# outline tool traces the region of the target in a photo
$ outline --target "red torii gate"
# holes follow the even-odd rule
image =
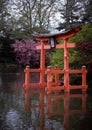
[[[75,89],[82,88],[83,91],[86,91],[87,86],[86,83],[86,75],[87,71],[85,67],[82,68],[82,70],[70,70],[69,67],[69,63],[68,48],[73,48],[75,47],[75,43],[70,43],[68,42],[70,37],[71,37],[75,36],[78,31],[80,31],[80,27],[77,27],[69,31],[63,33],[47,34],[35,34],[36,40],[40,41],[41,43],[41,45],[37,46],[38,47],[36,48],[41,50],[40,63],[40,69],[34,69],[26,68],[25,70],[26,74],[25,79],[25,85],[26,87],[31,86],[39,86],[43,87],[46,86],[45,79],[44,80],[45,71],[47,74],[47,87],[46,91],[51,92],[51,91],[62,90],[62,89],[66,91],[64,92],[69,92],[71,88],[72,89]],[[50,49],[52,48],[63,48],[64,50],[64,70],[61,70],[57,68],[55,69],[48,68],[47,71],[45,68],[45,49]],[[70,74],[72,73],[82,73],[82,85],[78,86],[70,86],[70,82],[69,75]],[[29,81],[29,73],[32,72],[40,72],[40,83],[36,84],[30,84]],[[64,74],[64,84],[61,88],[61,86],[53,87],[52,78],[52,74],[55,74],[56,76],[56,81],[58,84],[58,75],[60,74]],[[63,40],[64,41],[63,44],[57,44],[58,39],[59,40]],[[47,41],[51,43],[47,45]],[[57,83],[56,85],[58,85]]]

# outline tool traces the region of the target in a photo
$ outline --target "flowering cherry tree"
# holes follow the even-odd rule
[[[36,50],[36,46],[40,44],[39,42],[36,42],[32,40],[24,40],[20,41],[18,40],[13,44],[12,45],[12,49],[13,47],[15,54],[16,52],[16,60],[17,60],[19,64],[21,64],[25,66],[26,65],[30,65],[32,67],[39,67],[40,57],[40,50]],[[46,66],[49,62],[49,52],[46,52]]]

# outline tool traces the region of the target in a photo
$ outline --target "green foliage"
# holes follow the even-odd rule
[[[75,37],[71,38],[70,41],[73,42],[86,41],[92,41],[92,24],[87,24],[82,26],[82,30],[79,32],[78,33]]]
[[[87,67],[88,72],[87,75],[88,84],[91,88],[92,84],[92,77],[91,79],[92,75],[92,26],[91,24],[88,24],[84,25],[82,29],[75,37],[71,38],[71,40],[69,41],[76,42],[76,48],[74,50],[70,51],[71,58],[70,59],[70,63],[72,64],[70,64],[72,68],[81,68],[82,65],[86,65]]]
[[[57,65],[58,65],[59,68],[63,69],[64,64],[63,53],[63,49],[56,49],[53,53],[52,51],[51,60],[51,64],[52,66]]]
[[[80,68],[77,63],[77,66],[75,62],[75,64],[72,65],[72,63],[74,63],[74,61],[78,62],[81,58],[78,53],[79,52],[75,50],[77,49],[70,49],[69,52],[69,59],[70,67],[74,68],[72,69]]]
[[[85,61],[86,63],[88,59],[90,59],[91,54],[92,56],[91,52],[92,54],[91,50],[92,52],[91,48],[92,34],[92,25],[90,24],[85,24],[87,25],[83,25],[82,30],[79,32],[78,32],[76,36],[70,39],[70,42],[75,42],[76,44],[76,48],[71,50],[70,53],[70,60],[71,66],[72,66],[76,65],[77,62],[77,67],[78,69],[78,63],[80,65],[85,64]]]
[[[85,58],[86,55],[86,60],[89,59],[90,59],[91,53],[91,49],[89,52],[89,50],[91,46],[92,45],[87,44],[89,43],[87,42],[86,41],[92,41],[92,26],[91,24],[87,24],[83,26],[81,31],[77,33],[77,34],[76,36],[71,38],[70,41],[72,45],[72,42],[75,42],[76,44],[76,48],[72,49],[69,49],[69,59],[70,67],[74,68],[78,68],[82,67],[80,65],[82,65],[84,63],[83,60],[83,58],[86,63]],[[55,65],[56,64],[61,68],[63,68],[63,63],[64,65],[63,58],[63,49],[58,49],[52,53],[51,58],[51,65]],[[83,49],[81,48],[82,50],[83,51],[79,53],[80,47],[84,47]],[[84,41],[87,43],[83,44],[82,42],[83,41]],[[79,60],[80,61],[82,61],[82,63],[80,64]],[[89,53],[89,54],[87,53],[88,51]],[[88,49],[87,47],[88,45]],[[87,49],[84,49],[85,48]],[[84,51],[86,52],[83,52]]]

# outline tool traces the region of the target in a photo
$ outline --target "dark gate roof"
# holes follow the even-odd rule
[[[34,33],[33,36],[34,36],[40,40],[42,37],[42,39],[46,38],[55,37],[53,38],[61,37],[65,37],[63,36],[67,37],[71,37],[75,35],[76,35],[77,32],[81,30],[82,29],[78,26],[79,27],[76,27],[70,30],[62,32],[55,33],[49,34],[48,34]]]

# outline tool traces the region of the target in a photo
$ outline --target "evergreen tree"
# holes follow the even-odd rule
[[[61,23],[59,23],[58,29],[57,27],[58,30],[65,29],[63,30],[68,30],[76,26],[78,26],[82,24],[82,20],[85,13],[85,7],[84,9],[85,1],[77,0],[67,0],[63,1],[66,2],[62,5],[62,9],[59,9],[59,10],[61,14],[61,18],[65,21]]]
[[[85,12],[83,19],[84,23],[92,23],[92,0],[88,0],[86,3]]]

